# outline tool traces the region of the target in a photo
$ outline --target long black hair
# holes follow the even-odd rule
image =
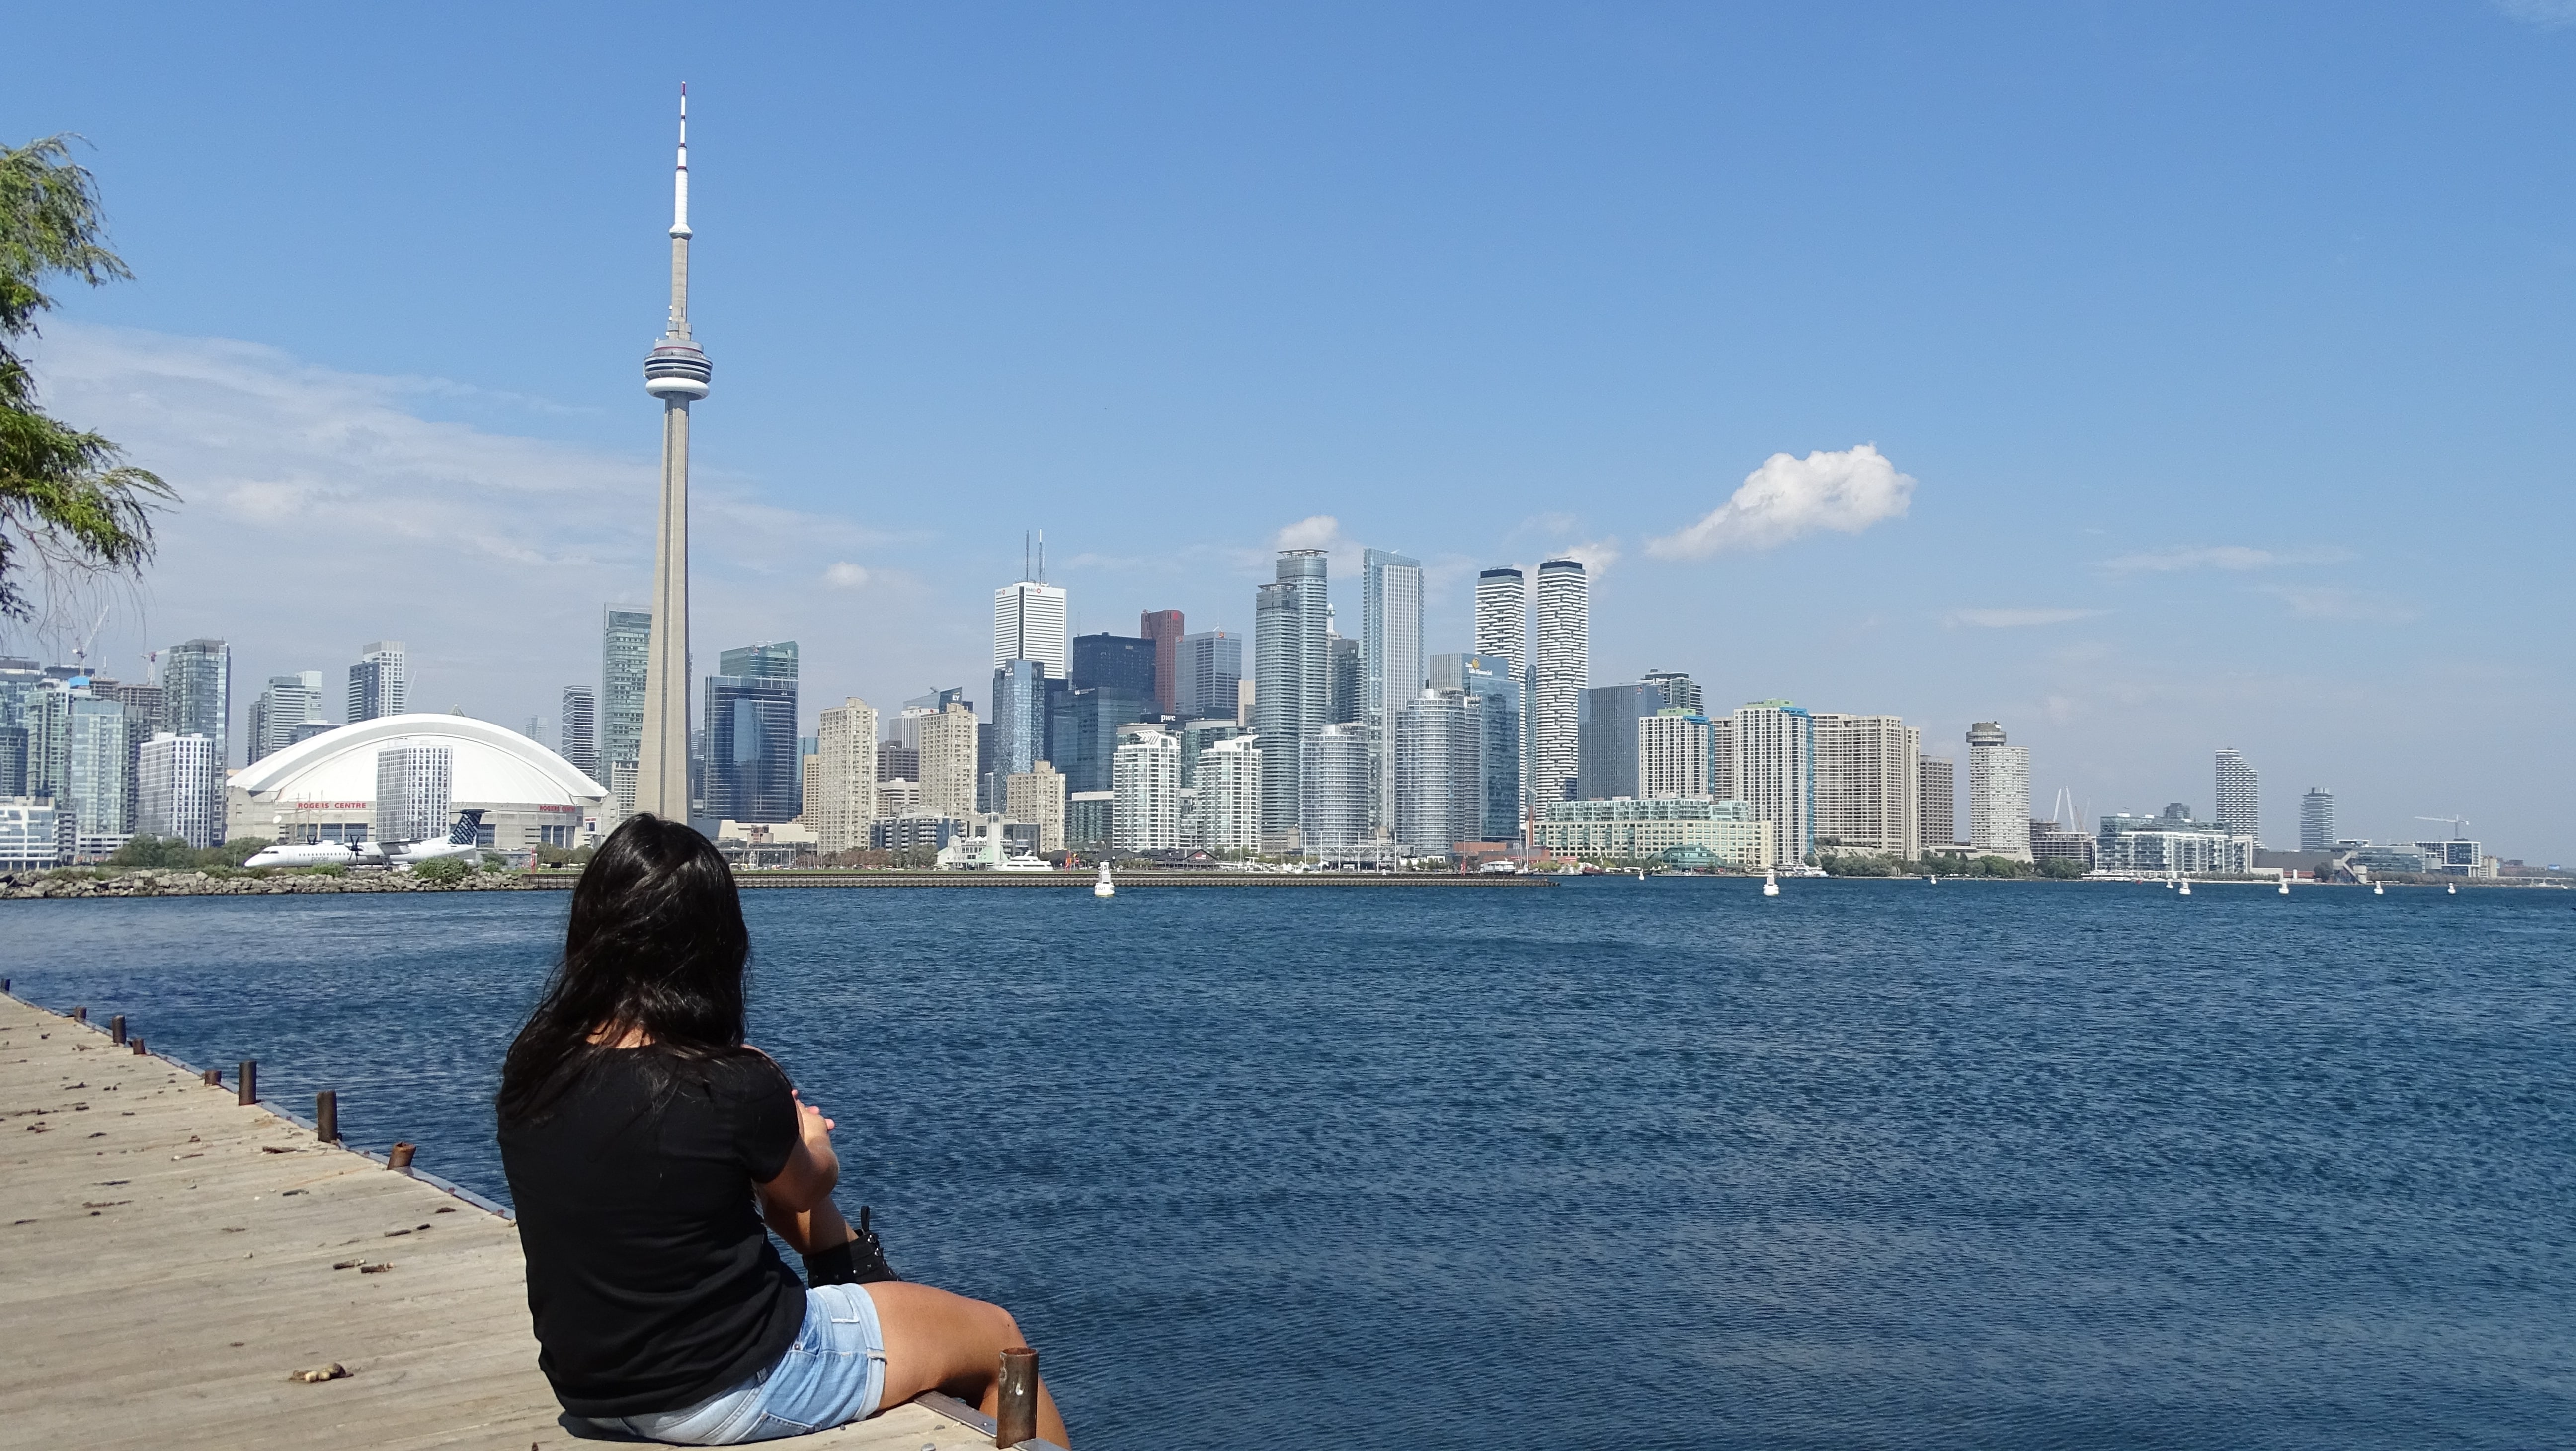
[[[711,841],[684,823],[643,813],[629,818],[602,843],[574,887],[563,959],[505,1058],[496,1106],[503,1125],[536,1116],[597,1054],[636,1029],[682,1060],[716,1058],[740,1050],[744,1039],[744,975],[750,945],[731,871]]]

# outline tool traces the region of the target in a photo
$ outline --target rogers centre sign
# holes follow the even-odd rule
[[[298,811],[367,811],[372,809],[373,802],[363,801],[299,801],[293,804]]]

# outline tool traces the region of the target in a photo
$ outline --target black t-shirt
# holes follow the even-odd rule
[[[505,1169],[516,1203],[540,1364],[566,1410],[582,1416],[614,1416],[678,1410],[743,1382],[785,1352],[802,1326],[805,1289],[767,1240],[752,1187],[781,1173],[800,1136],[791,1086],[774,1063],[750,1051],[696,1063],[654,1046],[604,1052],[535,1121],[505,1125],[499,1136]]]

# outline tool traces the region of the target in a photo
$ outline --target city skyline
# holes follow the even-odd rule
[[[2272,98],[2187,61],[2195,81],[2123,58],[2123,44],[2070,34],[2000,35],[1973,21],[1954,40],[1890,12],[1924,62],[1889,64],[1897,91],[1941,85],[1941,63],[1991,44],[1992,65],[2123,76],[2135,93],[2077,105],[2060,140],[2015,141],[1978,188],[1936,164],[1918,184],[1832,137],[1769,127],[1681,196],[1694,236],[1763,181],[1815,174],[1881,188],[1944,243],[1942,280],[1902,266],[1908,247],[1812,219],[1783,223],[1816,260],[1731,241],[1687,264],[1618,234],[1541,229],[1549,251],[1506,246],[1493,283],[1536,300],[1531,346],[1476,331],[1459,292],[1406,297],[1409,225],[1457,243],[1508,179],[1573,201],[1588,183],[1543,159],[1413,209],[1373,181],[1320,194],[1299,178],[1281,193],[1296,204],[1334,203],[1382,243],[1355,253],[1348,301],[1317,321],[1385,346],[1348,386],[1327,385],[1315,309],[1314,279],[1293,253],[1258,254],[1286,268],[1282,310],[1149,250],[1166,284],[1115,267],[1095,286],[1040,268],[1050,300],[1008,292],[1034,323],[994,333],[975,368],[899,307],[878,329],[842,326],[893,271],[944,297],[1006,259],[961,250],[962,270],[924,264],[957,244],[931,201],[983,202],[1011,181],[1004,147],[1035,113],[1005,112],[964,152],[915,129],[890,134],[863,162],[878,186],[864,236],[883,266],[783,267],[834,234],[783,182],[813,160],[817,118],[746,84],[753,47],[718,43],[692,89],[724,98],[710,133],[724,160],[725,251],[699,259],[727,324],[715,341],[746,386],[699,442],[699,557],[693,631],[806,640],[809,703],[854,695],[883,705],[968,669],[987,643],[974,601],[1010,578],[1021,529],[1046,527],[1077,632],[1124,631],[1140,610],[1249,636],[1248,586],[1268,572],[1268,550],[1296,542],[1328,549],[1338,618],[1354,633],[1360,546],[1401,547],[1423,562],[1424,650],[1472,649],[1475,572],[1592,546],[1592,682],[1670,667],[1700,680],[1712,710],[1785,697],[1817,710],[1899,714],[1954,755],[1967,725],[1996,719],[2033,752],[2034,796],[2067,788],[2097,813],[2208,801],[2209,751],[2232,745],[2260,767],[2267,838],[2283,838],[2311,780],[2336,785],[2345,835],[2400,839],[2417,816],[2467,816],[2502,849],[2564,856],[2569,785],[2508,775],[2565,712],[2563,614],[2539,541],[2557,535],[2563,490],[2493,510],[2453,510],[2423,480],[2448,480],[2455,454],[2496,476],[2553,478],[2565,425],[2532,402],[2559,375],[2533,341],[2565,330],[2522,264],[2490,261],[2506,239],[2557,225],[2514,187],[2493,185],[2506,154],[2549,130],[2521,98],[2531,85],[2494,84],[2465,106],[2293,88]],[[274,128],[289,104],[253,85],[183,126],[177,109],[29,83],[0,121],[30,134],[77,128],[142,284],[67,299],[38,354],[40,378],[75,413],[138,450],[187,499],[139,598],[114,602],[92,658],[103,675],[136,678],[135,656],[193,635],[233,639],[237,697],[384,635],[409,642],[415,708],[551,716],[560,689],[594,680],[600,603],[650,597],[650,448],[633,397],[634,301],[669,262],[642,249],[668,139],[668,66],[613,51],[529,118],[539,145],[446,161],[420,150],[401,85],[328,138],[286,135],[312,175],[401,175],[383,196],[265,190],[215,197],[195,177],[193,134]],[[1642,106],[1697,92],[1699,22],[1666,14],[1646,23],[1681,40],[1669,76],[1586,38],[1567,62],[1592,103],[1575,156],[1632,155],[1645,176],[1681,175],[1708,133],[1696,120],[1661,141],[1610,96],[1633,83]],[[2474,11],[2406,18],[2357,38],[2428,79],[2559,77],[2572,37]],[[1057,244],[1097,260],[1174,219],[1126,184],[1201,177],[1140,115],[1088,115],[1068,139],[1119,198]],[[224,219],[257,204],[291,221],[345,212],[350,237],[432,282],[419,301],[388,295],[376,267],[298,268],[245,249]],[[585,276],[419,249],[390,223],[471,179],[475,212],[522,223]],[[1422,98],[1361,85],[1356,101],[1402,146],[1434,136],[1435,94],[1471,105],[1543,51],[1526,17],[1499,25],[1480,59],[1436,74]],[[2121,189],[2175,204],[2182,266],[2140,271],[2098,225],[2132,215],[2110,185],[2059,174],[2050,147],[2119,148]],[[1254,172],[1340,155],[1216,107],[1209,140],[1246,146]],[[2446,180],[2389,175],[2370,159],[2392,134],[2446,143],[2464,162]],[[2324,180],[2283,195],[2217,146],[2249,132]],[[234,41],[183,24],[137,53],[139,74],[197,64]],[[928,56],[919,85],[955,83],[933,21],[884,37],[891,56]],[[2431,730],[2435,700],[2475,698],[2490,735],[2475,752]],[[1182,75],[1212,31],[1189,27],[1129,63],[1145,78]],[[2230,44],[2293,67],[2295,28],[2229,21]],[[1301,29],[1254,82],[1322,66],[1324,28]],[[1999,100],[1969,121],[1934,118],[1947,142],[2008,125],[2039,98]],[[1761,22],[1755,54],[1831,37],[1830,20]],[[2174,86],[2215,85],[2227,104],[2168,135]],[[283,549],[331,611],[237,562]],[[1642,322],[1636,304],[1658,296],[1705,327],[1706,347]],[[1069,345],[1121,301],[1138,327],[1096,356]],[[1641,190],[1603,192],[1601,216],[1663,236]],[[1765,498],[1843,500],[1799,537]],[[1624,258],[1642,291],[1609,285],[1579,258]],[[1211,339],[1192,381],[1175,381],[1178,339]],[[2450,217],[2444,242],[2403,229],[2420,210]],[[2321,101],[2347,124],[2327,135],[2296,130]],[[2216,214],[2244,220],[2237,243],[2190,229]],[[2437,314],[2480,318],[2478,358]],[[1395,43],[1426,54],[1437,29],[1409,21]],[[25,630],[0,652],[64,658]],[[2097,344],[2038,321],[2081,315]],[[2346,315],[2372,318],[2374,341],[2350,345]],[[425,326],[433,296],[472,315]]]

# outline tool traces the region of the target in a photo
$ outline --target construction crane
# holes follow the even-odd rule
[[[2465,828],[2472,823],[2467,818],[2416,816],[2416,820],[2453,825],[2452,840],[2465,839]]]

